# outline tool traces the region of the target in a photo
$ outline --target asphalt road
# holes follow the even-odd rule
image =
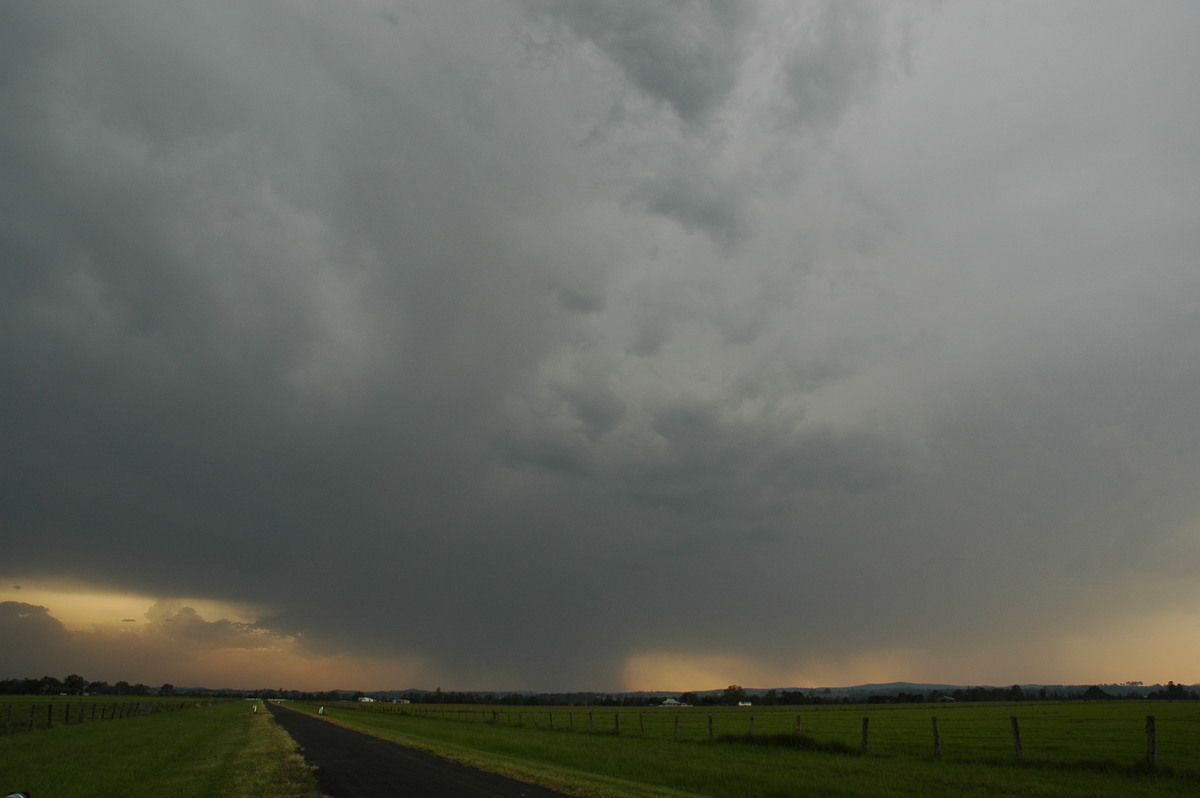
[[[305,759],[315,767],[319,788],[333,798],[465,798],[562,798],[565,794],[477,769],[415,749],[366,735],[306,714],[281,707],[268,702],[267,706],[277,721],[298,744]]]

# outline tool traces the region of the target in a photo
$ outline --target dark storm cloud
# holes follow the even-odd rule
[[[1119,6],[1085,29],[1026,10],[986,35],[976,6],[896,21],[884,5],[850,4],[530,2],[471,6],[361,1],[335,7],[292,3],[4,3],[0,15],[0,159],[0,331],[4,560],[16,580],[58,574],[101,587],[279,606],[255,627],[163,604],[153,640],[251,650],[258,635],[293,636],[299,653],[420,659],[445,687],[559,689],[617,688],[627,658],[644,651],[738,651],[781,669],[814,652],[834,659],[886,645],[928,645],[1089,622],[1080,595],[1112,614],[1189,600],[1197,442],[1193,414],[1200,335],[1195,280],[1194,88],[1190,82],[1192,14],[1153,19],[1124,43]],[[76,641],[48,612],[4,607],[25,638]],[[1034,47],[1042,22],[1064,33],[1060,45]],[[984,101],[971,80],[992,81]],[[1138,113],[1103,111],[1118,100]]]
[[[45,673],[56,672],[55,668],[43,667],[62,660],[67,644],[68,633],[60,622],[52,616],[46,607],[15,601],[0,602],[0,636],[6,641],[7,657],[6,667],[13,671],[5,678],[12,678],[18,674],[23,674],[18,678],[30,678],[40,667]]]

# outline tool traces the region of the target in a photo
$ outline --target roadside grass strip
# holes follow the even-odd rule
[[[21,789],[36,797],[85,798],[101,795],[207,798],[213,795],[272,798],[321,798],[314,776],[295,749],[294,742],[261,707],[255,713],[252,702],[228,701],[205,707],[133,717],[122,723],[84,723],[40,732],[0,737],[0,794]]]

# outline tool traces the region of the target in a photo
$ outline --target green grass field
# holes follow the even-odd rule
[[[1200,778],[1200,705],[1185,703],[1055,703],[755,708],[625,709],[391,706],[346,704],[328,707],[331,720],[507,774],[585,796],[935,796],[939,795],[1060,796],[1196,795]],[[1158,766],[1146,767],[1145,715],[1156,715]],[[934,760],[931,716],[938,716],[943,758]],[[1010,717],[1019,719],[1023,758],[1016,759]],[[870,718],[870,751],[861,753],[863,717]],[[708,739],[708,716],[713,718],[713,742]],[[288,704],[303,711],[315,711],[315,706]],[[794,734],[797,714],[804,736]],[[783,744],[804,740],[809,748]]]
[[[863,718],[869,718],[869,748],[871,753],[933,757],[932,718],[937,717],[943,758],[949,760],[1007,759],[1016,756],[1010,717],[1017,717],[1025,760],[1052,763],[1094,763],[1104,761],[1133,764],[1144,760],[1146,751],[1146,715],[1156,716],[1157,763],[1200,772],[1200,704],[1185,702],[1118,702],[939,704],[869,706],[661,708],[576,708],[440,707],[424,705],[356,705],[364,711],[422,714],[460,721],[492,721],[505,725],[525,725],[537,728],[620,734],[624,736],[691,741],[709,741],[709,720],[711,716],[713,738],[794,734],[797,728],[808,738],[861,749]]]
[[[339,704],[327,708],[335,722],[576,795],[604,797],[735,796],[1192,796],[1200,786],[1200,705],[1190,702],[1053,703],[659,709],[458,707]],[[265,711],[252,712],[252,702],[232,701],[205,707],[165,698],[148,713],[132,711],[104,722],[104,699],[93,720],[89,701],[16,698],[0,701],[0,717],[11,705],[19,719],[48,712],[55,720],[54,728],[16,731],[0,738],[0,792],[23,789],[37,796],[293,796],[318,798],[315,781],[289,739]],[[1146,766],[1145,716],[1156,716],[1158,766]],[[1024,757],[1016,759],[1010,717],[1019,719]],[[934,760],[931,717],[937,715],[943,758]],[[62,704],[74,701],[70,726],[57,720]],[[863,717],[869,718],[869,751],[861,752]],[[315,713],[317,706],[288,702],[283,706]]]
[[[130,713],[122,720],[89,721],[0,737],[0,794],[22,789],[37,798],[84,798],[103,795],[185,798],[215,796],[320,798],[312,773],[294,751],[294,744],[265,711],[252,712],[252,702],[230,701],[207,706],[179,708],[180,700],[174,699],[175,711],[164,711],[168,700],[162,698],[163,705],[148,714]],[[16,697],[0,702],[0,713],[12,706],[28,711],[30,699]],[[32,700],[38,714],[46,711],[47,700]]]
[[[6,735],[99,721],[118,720],[161,712],[170,712],[185,708],[194,708],[198,702],[195,698],[143,696],[0,696],[0,735]]]

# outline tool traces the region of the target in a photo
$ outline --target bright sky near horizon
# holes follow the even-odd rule
[[[0,12],[0,679],[49,675],[189,686],[310,689],[649,690],[822,686],[898,680],[974,684],[1200,681],[1200,49],[1200,4],[1189,2],[873,2],[549,0],[119,1],[7,0]]]

